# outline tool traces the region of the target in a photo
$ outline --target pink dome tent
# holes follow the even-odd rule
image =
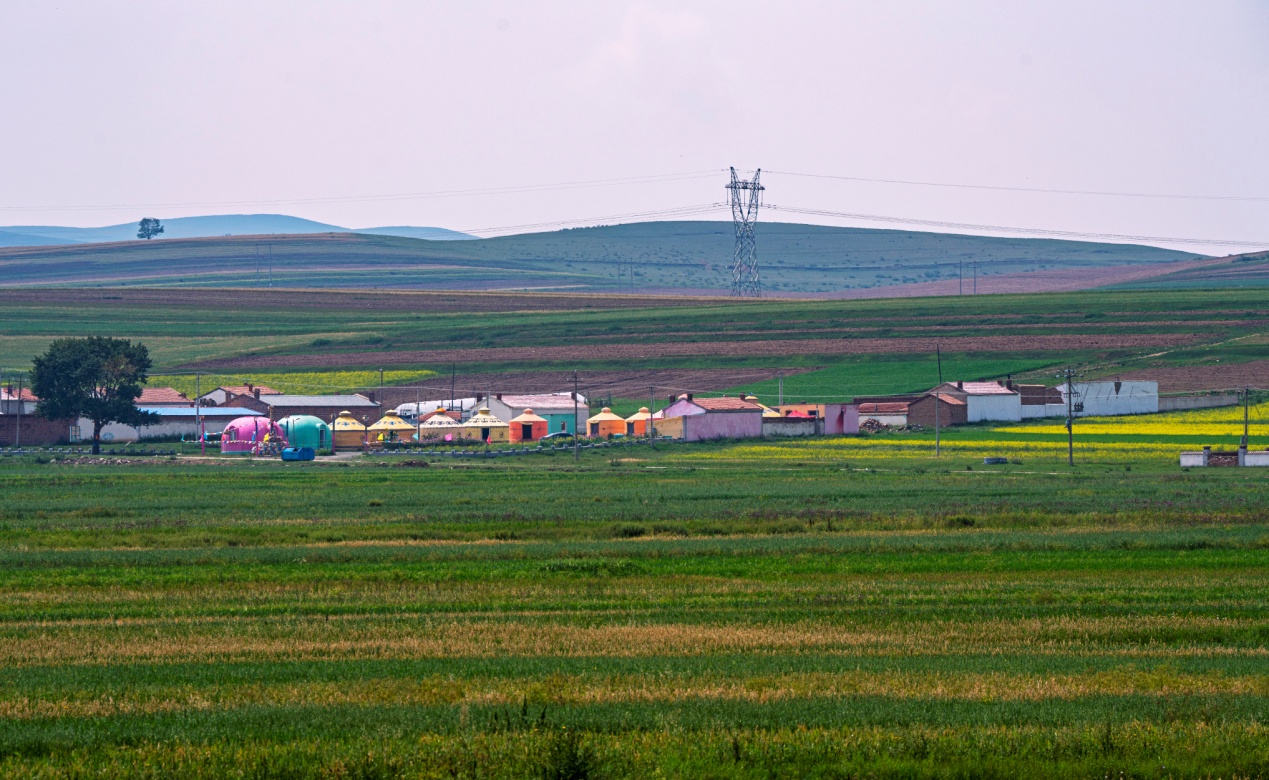
[[[282,430],[276,422],[264,417],[237,417],[227,424],[221,436],[221,453],[256,453],[268,435],[270,442],[276,441],[285,443],[286,439]]]

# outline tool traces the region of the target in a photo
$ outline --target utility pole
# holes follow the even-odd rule
[[[963,295],[963,267],[964,261],[958,261],[958,295]]]
[[[778,400],[777,407],[783,406],[783,378],[782,373],[778,373]]]
[[[973,265],[973,294],[976,295],[977,293],[977,274],[978,264],[976,261]]]
[[[936,445],[936,457],[941,457],[940,426],[940,393],[936,390],[934,395],[935,399],[935,412],[934,417],[935,423]]]
[[[580,445],[579,432],[577,429],[578,407],[579,403],[578,384],[577,372],[574,370],[574,389],[573,393],[574,407],[573,427],[574,451],[575,462],[579,460],[580,454]]]
[[[1075,392],[1073,383],[1074,371],[1068,367],[1058,376],[1065,377],[1066,382],[1067,416],[1066,426],[1068,431],[1068,466],[1074,466],[1073,455],[1073,401]]]
[[[451,369],[451,391],[449,403],[447,405],[451,411],[454,404],[454,401],[456,389],[456,364],[452,364]],[[461,417],[461,409],[460,411],[460,419]]]
[[[272,274],[273,266],[272,245],[271,242],[268,246],[268,285],[271,289],[273,285],[273,276]]]
[[[936,357],[938,369],[938,381],[940,385],[943,383],[943,377],[941,367],[941,345],[936,344]]]
[[[380,367],[379,372],[379,396],[378,401],[382,407],[384,401],[383,397],[384,379],[384,369]]]
[[[651,445],[655,440],[654,433],[653,416],[655,409],[655,386],[650,386],[650,394],[649,417],[646,424],[649,441]]]
[[[203,427],[201,415],[201,372],[196,375],[196,396],[195,400],[196,420],[196,428],[200,437],[200,454],[205,455],[205,431]]]
[[[17,409],[17,416],[15,422],[15,447],[20,448],[20,440],[21,422],[24,404],[22,399],[24,374],[19,371],[18,376]]]
[[[1250,388],[1245,385],[1244,392],[1244,431],[1241,443],[1241,448],[1245,450],[1248,446],[1249,442],[1249,398]]]

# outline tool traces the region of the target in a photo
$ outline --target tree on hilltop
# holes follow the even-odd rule
[[[148,240],[164,232],[164,227],[160,224],[160,220],[156,218],[143,218],[139,223],[138,238]]]
[[[31,390],[39,399],[34,413],[47,419],[86,418],[93,422],[93,454],[100,454],[101,428],[112,421],[136,426],[158,423],[159,415],[142,411],[135,406],[135,400],[140,396],[152,364],[145,345],[125,339],[92,336],[85,338],[63,338],[54,340],[44,354],[35,358],[31,375]]]

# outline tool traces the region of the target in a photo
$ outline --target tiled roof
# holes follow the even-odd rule
[[[5,388],[0,388],[0,400],[11,401],[15,401],[19,400],[19,394],[22,401],[38,402],[39,399],[27,388],[22,388],[20,394],[16,389],[12,390]]]
[[[545,409],[567,409],[572,410],[574,406],[574,401],[570,395],[544,394],[536,394],[532,395],[505,395],[496,399],[508,406],[515,408],[530,407],[537,411]],[[579,400],[580,408],[585,408],[587,403],[583,400]]]
[[[907,413],[910,405],[906,402],[878,402],[876,403],[864,403],[859,405],[859,411],[862,415],[864,413],[881,414],[896,414]]]
[[[965,405],[966,402],[944,392],[941,392],[937,395],[938,399],[947,404],[954,405]],[[933,394],[925,397],[934,397]]]
[[[255,390],[259,390],[261,395],[275,395],[279,392],[264,385],[244,386],[224,386],[217,388],[236,395],[253,395]]]
[[[761,411],[763,407],[736,397],[723,397],[721,398],[693,398],[690,402],[707,411]]]
[[[314,395],[262,394],[259,402],[276,407],[335,407],[341,409],[348,409],[352,407],[378,407],[378,404],[360,395]]]
[[[136,404],[140,406],[151,405],[192,405],[192,401],[182,393],[170,387],[145,387],[140,395],[136,400]]]
[[[1007,395],[1016,394],[1016,391],[1005,387],[995,382],[965,382],[960,386],[964,393],[971,395]]]

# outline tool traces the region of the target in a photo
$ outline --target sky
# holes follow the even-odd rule
[[[97,225],[202,214],[285,213],[349,227],[416,225],[497,233],[528,225],[591,224],[633,214],[727,218],[727,212],[689,210],[726,200],[727,168],[762,169],[765,205],[831,213],[819,216],[764,207],[758,219],[869,227],[906,227],[832,214],[874,215],[928,221],[1108,234],[1269,243],[1269,2],[1246,2],[874,2],[479,2],[85,2],[0,0],[0,224]],[[888,183],[860,179],[1014,188],[1191,196],[1179,198],[1065,194]],[[1248,249],[1206,243],[1199,248],[1222,254]]]

